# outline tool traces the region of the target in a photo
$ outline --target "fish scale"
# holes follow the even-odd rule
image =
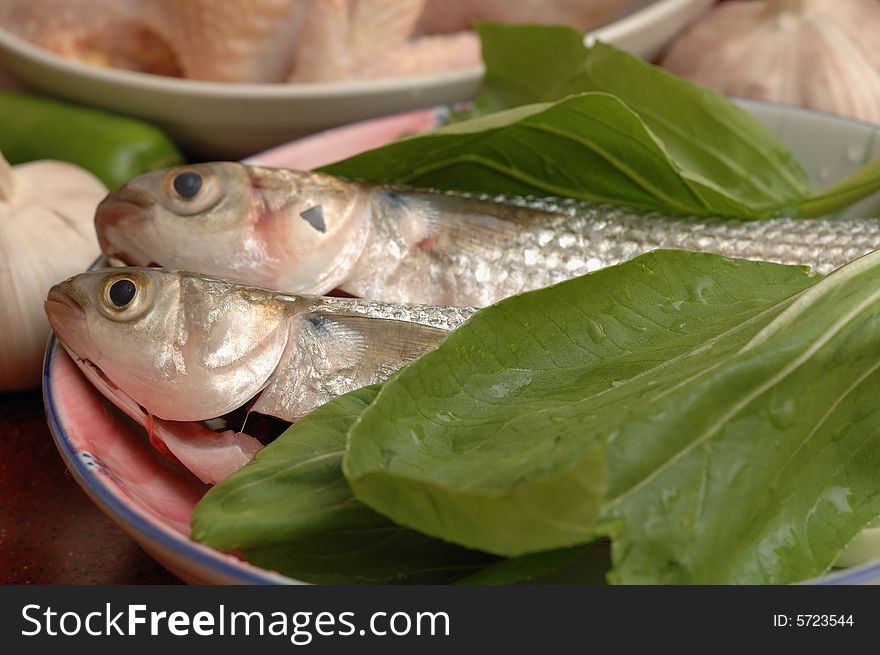
[[[440,302],[482,306],[523,291],[538,288],[622,262],[654,249],[680,249],[709,252],[731,257],[807,266],[824,274],[880,246],[880,219],[845,220],[778,218],[759,222],[720,218],[672,217],[656,213],[640,213],[618,207],[565,199],[476,195],[435,191],[436,203],[427,192],[418,192],[408,205],[405,192],[397,189],[395,206],[373,215],[387,225],[379,234],[383,241],[399,224],[414,220],[413,215],[426,217],[435,236],[435,246],[422,253],[367,244],[365,255],[342,288],[357,295],[415,302]],[[470,241],[461,234],[468,230],[479,230],[483,238]],[[456,211],[443,211],[444,199],[456,204]],[[439,204],[440,211],[433,211],[423,205]],[[395,270],[394,280],[382,272]],[[468,213],[458,210],[464,202]]]
[[[357,298],[314,298],[316,310],[331,314],[355,314],[363,317],[409,322],[445,330],[453,330],[460,326],[476,312],[476,308],[468,307],[400,304]]]

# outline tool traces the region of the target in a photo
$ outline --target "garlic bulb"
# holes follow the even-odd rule
[[[93,217],[97,205],[107,192],[102,183],[90,173],[72,164],[54,161],[37,161],[11,167],[0,153],[0,307],[0,391],[28,389],[40,384],[42,358],[50,328],[43,310],[43,304],[50,286],[88,267],[100,252],[93,225]]]
[[[868,121],[880,122],[880,0],[738,0],[721,3],[696,23],[674,43],[661,63],[672,72],[729,95],[787,103],[836,113]]]

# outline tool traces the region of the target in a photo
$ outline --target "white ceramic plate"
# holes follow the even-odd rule
[[[103,511],[162,564],[186,581],[202,583],[289,583],[296,582],[188,540],[190,511],[207,488],[190,474],[161,457],[147,443],[143,431],[120,415],[90,386],[53,338],[47,351],[44,372],[44,397],[49,424],[60,452],[76,480]],[[817,181],[827,185],[849,174],[868,158],[880,156],[880,127],[802,109],[743,100],[742,105],[782,137]],[[427,130],[436,125],[444,110],[421,110],[336,129],[298,141],[251,158],[266,165],[311,168],[390,141],[405,134]],[[818,582],[843,584],[880,583],[880,560],[868,561],[880,557],[880,526],[862,532],[844,553],[841,561],[858,565],[823,578]],[[880,193],[860,204],[850,213],[880,215]]]
[[[179,79],[93,66],[58,56],[0,29],[0,65],[37,90],[54,96],[142,118],[161,126],[188,151],[208,158],[237,159],[306,134],[355,121],[421,107],[429,107],[472,98],[480,87],[482,67],[430,75],[371,81],[309,84],[233,84]],[[713,0],[657,0],[625,18],[591,34],[649,58]]]

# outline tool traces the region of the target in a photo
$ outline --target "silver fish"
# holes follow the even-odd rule
[[[395,188],[348,181],[324,174],[223,163],[206,163],[144,174],[123,186],[102,202],[96,213],[96,229],[104,254],[128,264],[186,269],[291,292],[325,294],[336,287],[352,295],[391,301],[480,307],[525,290],[537,288],[615,264],[656,248],[672,248],[712,252],[727,256],[808,266],[824,274],[880,246],[880,219],[739,221],[727,219],[679,218],[569,200],[489,197]]]
[[[472,315],[473,309],[393,304],[369,300],[288,295],[193,274],[159,269],[119,268],[80,274],[51,288],[44,307],[58,339],[94,385],[115,404],[146,428],[154,445],[171,453],[205,482],[216,482],[244,464],[261,445],[250,435],[232,430],[218,434],[194,422],[212,420],[240,408],[292,422],[321,404],[348,391],[385,380],[400,367],[438,345],[451,329],[458,327]]]

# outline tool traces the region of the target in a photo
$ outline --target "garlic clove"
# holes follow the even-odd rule
[[[803,105],[880,123],[880,21],[880,1],[869,2],[870,8],[860,9],[862,2],[836,3],[833,11],[836,20],[828,21],[825,13],[808,15],[807,26],[800,48],[804,70],[809,71],[812,83],[802,84],[801,92]]]
[[[51,285],[87,268],[100,252],[93,226],[94,211],[107,192],[101,181],[73,164],[53,161],[37,161],[11,167],[0,154],[0,303],[3,308],[0,315],[0,391],[29,389],[39,385],[42,358],[50,328],[42,306]]]
[[[694,24],[673,44],[661,63],[672,72],[729,95],[792,104],[845,115],[869,121],[880,122],[880,38],[880,3],[875,0],[733,0],[719,5]]]

